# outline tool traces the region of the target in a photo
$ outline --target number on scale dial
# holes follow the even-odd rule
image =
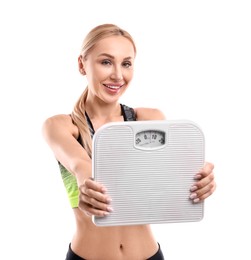
[[[165,132],[156,130],[149,130],[145,131],[137,132],[135,140],[135,145],[142,148],[154,148],[162,146],[165,144]]]

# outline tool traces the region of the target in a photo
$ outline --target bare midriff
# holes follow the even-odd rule
[[[77,227],[76,232],[72,240],[71,245],[72,250],[78,255],[83,258],[89,260],[145,260],[155,254],[158,250],[158,245],[153,236],[151,229],[149,225],[116,226],[112,227],[99,227],[93,224],[91,218],[77,208],[73,209],[76,219],[76,223]]]

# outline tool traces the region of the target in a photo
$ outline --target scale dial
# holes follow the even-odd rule
[[[158,148],[164,145],[165,145],[165,132],[157,130],[146,130],[137,133],[135,139],[135,146],[141,148]]]

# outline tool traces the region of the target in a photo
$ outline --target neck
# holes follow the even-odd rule
[[[109,103],[104,103],[103,101],[95,99],[96,100],[90,99],[87,98],[85,104],[86,111],[88,115],[91,119],[96,118],[101,118],[106,119],[114,117],[121,116],[121,109],[120,104],[119,102]]]

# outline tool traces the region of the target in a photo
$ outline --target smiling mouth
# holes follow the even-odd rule
[[[117,90],[121,88],[123,85],[118,85],[120,86],[114,85],[109,85],[103,84],[104,86],[108,88],[113,90]]]

